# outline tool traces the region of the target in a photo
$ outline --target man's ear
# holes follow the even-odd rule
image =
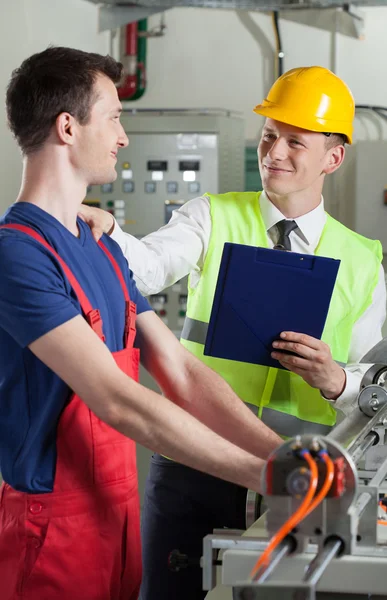
[[[328,156],[327,165],[323,171],[326,174],[330,174],[336,171],[340,167],[343,162],[345,155],[345,149],[344,145],[338,145],[328,150]]]
[[[64,112],[57,116],[55,124],[57,134],[61,142],[68,145],[73,145],[74,141],[74,131],[75,121],[73,116],[68,113]]]

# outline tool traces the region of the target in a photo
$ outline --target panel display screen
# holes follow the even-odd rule
[[[168,169],[168,163],[167,161],[159,160],[150,160],[148,161],[147,162],[147,170],[150,171],[167,171]]]
[[[180,161],[179,162],[179,171],[199,171],[200,169],[200,162],[196,160],[182,160]]]

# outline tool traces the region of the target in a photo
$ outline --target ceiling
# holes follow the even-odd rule
[[[189,7],[223,9],[246,11],[252,11],[271,12],[276,10],[281,11],[281,18],[330,31],[334,28],[338,32],[357,38],[362,38],[364,27],[364,13],[358,8],[374,6],[387,6],[387,0],[353,0],[350,4],[342,0],[103,0],[87,0],[99,6],[99,31],[112,30],[129,22],[136,21],[167,10],[174,7]]]
[[[216,8],[246,10],[253,11],[272,10],[284,8],[288,9],[292,8],[296,9],[353,6],[378,6],[387,5],[387,0],[354,0],[350,3],[339,0],[137,0],[104,0],[104,3],[99,0],[88,0],[94,3],[105,6],[143,8],[152,9],[154,13],[173,7],[195,7]]]

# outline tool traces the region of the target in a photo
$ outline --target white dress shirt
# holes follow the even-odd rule
[[[196,287],[200,279],[202,269],[209,245],[212,227],[209,198],[204,195],[186,202],[181,208],[174,211],[168,224],[139,240],[133,236],[122,231],[116,222],[111,236],[120,246],[133,272],[139,290],[145,295],[157,293],[173,284],[190,273],[192,287]],[[382,328],[386,315],[386,290],[384,272],[381,266],[378,282],[373,294],[372,303],[355,323],[353,329],[346,372],[346,386],[341,396],[336,401],[326,400],[345,413],[350,412],[359,390],[361,378],[370,365],[357,364],[367,352],[382,339]],[[318,207],[303,216],[296,218],[297,228],[289,234],[293,251],[308,254],[314,254],[326,221],[323,198]],[[260,206],[263,220],[267,230],[269,247],[273,247],[278,241],[278,234],[276,223],[286,217],[268,200],[264,191],[260,197]]]

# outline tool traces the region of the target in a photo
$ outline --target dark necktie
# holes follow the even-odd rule
[[[290,233],[297,228],[297,223],[293,220],[287,220],[285,219],[278,222],[276,226],[278,230],[279,236],[277,243],[274,247],[274,249],[277,249],[289,251],[291,250],[291,243],[289,237]]]

